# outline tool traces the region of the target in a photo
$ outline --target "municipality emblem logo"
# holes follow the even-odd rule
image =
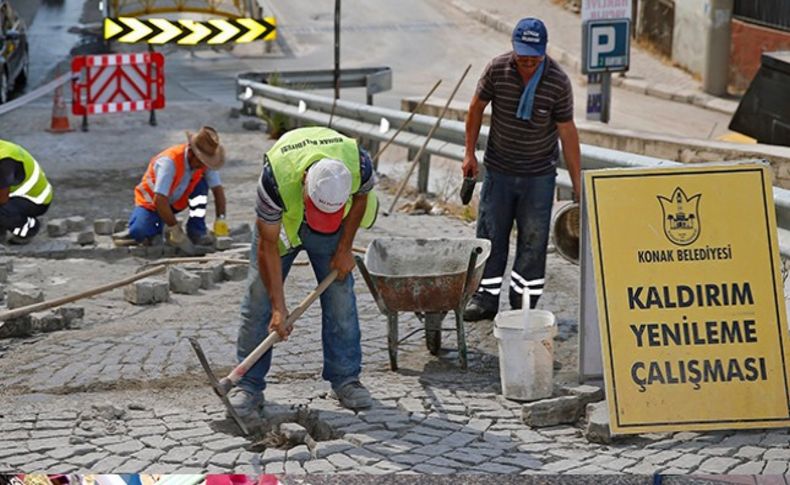
[[[677,187],[669,198],[661,196],[657,196],[662,208],[664,233],[669,240],[676,245],[685,246],[694,242],[698,237],[700,233],[700,222],[698,210],[701,194],[696,194],[689,199],[681,188]]]

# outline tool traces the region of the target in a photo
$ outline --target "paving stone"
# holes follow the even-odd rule
[[[59,314],[64,320],[67,328],[72,326],[72,323],[85,317],[85,311],[84,307],[72,304],[68,304],[70,305],[65,305],[58,308],[54,309],[55,313]]]
[[[284,462],[284,473],[288,475],[301,475],[306,473],[306,472],[299,462],[295,461],[289,461]]]
[[[716,474],[722,474],[739,463],[741,460],[725,457],[712,457],[701,463],[697,471],[700,472]]]
[[[409,433],[400,438],[406,441],[413,442],[422,445],[426,445],[437,442],[441,438],[434,436],[424,435],[416,433]]]
[[[333,473],[335,470],[334,466],[326,459],[319,459],[306,462],[303,467],[305,471],[309,474],[326,474]]]
[[[179,464],[185,462],[189,458],[193,456],[199,449],[198,447],[194,446],[183,446],[170,449],[166,455],[160,459],[161,462],[170,463],[175,463]]]
[[[148,426],[144,426],[136,427],[130,425],[130,428],[128,432],[128,436],[135,438],[140,438],[150,436],[159,436],[163,435],[167,432],[167,428],[162,425]]]
[[[550,441],[550,439],[534,431],[526,429],[522,429],[514,432],[515,437],[519,440],[525,443],[534,443],[545,442]]]
[[[554,473],[561,473],[576,468],[578,468],[585,465],[585,463],[572,459],[566,459],[562,460],[559,460],[542,466],[541,471],[544,471]]]
[[[438,443],[438,445],[443,446],[441,445],[448,446],[455,448],[465,446],[470,443],[478,439],[478,436],[473,434],[459,432],[455,432],[441,439]]]
[[[421,473],[428,474],[443,475],[450,474],[459,472],[455,468],[443,467],[426,463],[423,463],[413,467],[413,470]]]
[[[93,223],[93,229],[96,235],[112,235],[114,232],[114,227],[115,223],[112,219],[102,218],[100,219],[95,219]]]
[[[47,455],[52,458],[58,460],[65,460],[71,457],[76,455],[88,453],[94,450],[94,446],[82,445],[77,445],[73,446],[65,446],[53,449],[46,452]]]
[[[76,233],[72,238],[72,242],[78,245],[82,246],[91,245],[95,244],[95,233],[91,230],[83,230]]]
[[[548,451],[548,455],[563,459],[575,459],[581,461],[593,457],[597,454],[589,452],[576,449],[572,448],[559,448],[557,449],[553,449]]]
[[[351,457],[343,453],[336,453],[331,455],[326,458],[337,470],[356,469],[359,465],[359,463]]]
[[[560,393],[567,396],[576,396],[580,398],[582,410],[590,403],[603,401],[605,397],[603,389],[599,387],[590,385],[579,385],[577,386],[566,386],[561,388]]]
[[[766,452],[765,448],[750,446],[744,446],[738,450],[734,457],[739,458],[745,458],[751,460],[758,460]]]
[[[233,237],[217,237],[215,241],[215,249],[219,251],[225,251],[231,249],[233,242]]]
[[[670,450],[664,450],[657,453],[653,453],[648,455],[644,457],[644,460],[650,463],[660,465],[672,460],[676,459],[681,456],[681,452]]]
[[[609,411],[607,401],[601,401],[587,404],[586,409],[586,423],[584,431],[584,435],[587,440],[594,443],[605,444],[611,444],[614,438],[611,433],[609,418]]]
[[[392,455],[386,458],[392,461],[409,465],[414,465],[425,461],[429,459],[427,456],[418,454],[408,453],[398,454]]]
[[[488,460],[488,458],[480,454],[471,453],[466,450],[456,450],[456,451],[446,454],[442,457],[464,463],[473,465],[477,465],[483,462]],[[432,459],[430,463],[433,463]]]
[[[326,441],[318,442],[314,450],[316,458],[325,458],[330,455],[343,452],[353,447],[347,442],[343,440],[332,440],[330,441]]]
[[[223,276],[226,281],[242,281],[246,279],[249,270],[248,265],[240,264],[225,264],[223,270]]]
[[[542,468],[542,461],[537,458],[533,455],[528,453],[516,453],[494,458],[493,461],[516,466],[521,468],[538,469]]]
[[[190,295],[198,293],[201,287],[201,277],[198,275],[183,268],[176,266],[170,266],[168,278],[170,291],[179,294],[186,294]]]
[[[122,465],[130,459],[126,456],[109,456],[104,458],[91,466],[91,469],[97,473],[115,473],[120,467]]]
[[[177,441],[161,436],[147,436],[140,438],[140,441],[146,445],[146,446],[167,451],[168,450],[178,445]]]
[[[160,457],[164,455],[166,452],[162,450],[153,449],[149,448],[146,448],[131,455],[134,459],[149,463],[157,461]]]
[[[280,432],[287,441],[293,445],[301,444],[305,442],[305,438],[308,436],[308,432],[304,427],[297,423],[289,422],[281,424],[279,428]]]
[[[261,464],[267,464],[275,462],[284,462],[286,455],[286,451],[274,448],[267,448],[264,452],[260,459]]]
[[[248,442],[245,438],[239,437],[233,437],[209,442],[204,444],[204,447],[215,452],[223,452],[235,450],[239,451],[244,449]]]
[[[517,473],[521,471],[521,469],[517,467],[499,463],[487,462],[489,463],[484,463],[473,468],[472,470],[479,471],[486,473],[499,474],[510,474]]]
[[[65,236],[69,232],[68,227],[68,222],[64,219],[53,219],[47,222],[47,233],[49,237],[58,237]]]
[[[532,427],[543,427],[575,423],[579,418],[581,411],[581,402],[578,396],[564,396],[532,402],[524,405],[522,409],[522,418],[525,423]]]
[[[357,462],[362,465],[370,465],[378,462],[384,459],[383,456],[366,449],[362,448],[351,448],[343,453],[348,456]]]
[[[790,449],[770,449],[765,452],[763,459],[765,460],[779,460],[790,461]]]
[[[35,473],[39,473],[54,472],[55,470],[59,470],[61,465],[58,461],[50,459],[41,460],[25,464],[24,467],[25,471],[30,474]]]
[[[379,440],[362,433],[347,433],[342,437],[347,441],[356,446],[362,446],[379,441]]]
[[[104,448],[114,454],[119,455],[127,456],[132,454],[141,450],[145,447],[141,442],[135,440],[131,440],[120,443],[106,446]]]
[[[303,462],[311,459],[311,455],[310,451],[306,445],[300,445],[287,450],[286,456],[286,461],[294,461]]]
[[[219,453],[211,457],[209,461],[209,464],[217,466],[225,470],[233,469],[233,467],[241,454],[237,451],[228,451],[230,452]]]
[[[422,447],[412,449],[411,452],[428,456],[439,456],[449,452],[453,450],[454,448],[445,445],[439,446],[432,444],[431,445],[421,446]]]
[[[625,458],[619,457],[621,458],[614,458],[610,460],[600,461],[596,458],[592,459],[589,463],[595,465],[600,466],[607,469],[615,471],[621,471],[626,468],[633,466],[636,462],[636,460]]]
[[[124,296],[125,300],[136,305],[149,305],[161,302],[167,302],[169,299],[169,286],[168,282],[154,278],[144,278],[124,287]]]
[[[68,459],[68,463],[81,467],[88,469],[92,467],[96,463],[100,460],[110,455],[105,452],[92,452],[94,453],[89,453],[75,456]]]
[[[761,461],[748,461],[748,462],[741,464],[730,470],[729,474],[734,475],[757,475],[761,473],[764,467],[765,462]]]
[[[784,475],[787,471],[788,463],[785,461],[770,460],[765,462],[766,463],[762,473],[765,475]]]
[[[76,232],[83,231],[86,226],[86,221],[85,217],[79,216],[74,216],[66,218],[66,223],[68,232]]]
[[[67,437],[58,437],[54,438],[29,440],[25,443],[26,447],[32,452],[44,452],[62,447],[66,447],[70,446]]]
[[[42,302],[44,301],[44,294],[41,289],[29,283],[23,282],[18,282],[8,286],[6,289],[6,302],[8,309],[13,309]]]
[[[67,325],[63,317],[51,310],[45,310],[47,311],[37,312],[29,314],[31,325],[31,330],[35,333],[47,333],[61,330],[67,327]]]

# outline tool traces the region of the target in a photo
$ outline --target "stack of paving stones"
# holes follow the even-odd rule
[[[192,295],[198,294],[202,290],[211,290],[224,281],[240,281],[246,278],[249,265],[243,264],[226,264],[222,261],[211,261],[206,263],[177,266],[173,265],[169,268],[167,281],[156,278],[147,278],[133,283],[127,286],[124,291],[124,296],[127,301],[136,305],[152,305],[157,303],[169,301],[170,291],[177,294]]]
[[[76,305],[66,305],[58,308],[32,313],[16,318],[5,321],[0,328],[0,338],[27,337],[37,333],[51,332],[71,328],[84,318],[84,308]],[[39,288],[31,284],[23,282],[17,282],[8,286],[5,297],[7,309],[12,310],[43,302],[45,293]],[[0,261],[0,280],[7,281],[8,274],[13,268],[11,261]]]

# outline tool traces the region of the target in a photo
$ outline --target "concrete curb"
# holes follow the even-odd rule
[[[631,79],[612,76],[612,85],[634,92],[672,101],[694,105],[699,107],[729,115],[733,115],[738,107],[738,102],[712,96],[698,90],[691,90],[677,91],[673,86],[657,83],[653,83],[640,79]],[[471,6],[462,0],[450,0],[453,6],[468,16],[499,32],[509,35],[512,31],[513,27],[510,22],[506,22],[495,14]],[[547,50],[551,57],[569,68],[586,83],[586,77],[580,74],[581,70],[581,61],[578,56],[562,48],[549,44]]]

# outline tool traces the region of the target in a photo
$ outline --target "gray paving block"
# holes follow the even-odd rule
[[[85,312],[84,307],[73,304],[69,304],[55,309],[55,313],[59,314],[64,320],[67,328],[71,326],[73,322],[84,318]]]
[[[91,230],[84,230],[76,233],[73,238],[73,242],[78,245],[83,246],[95,244],[95,233]]]
[[[202,281],[200,276],[183,268],[176,266],[170,266],[168,278],[170,291],[180,294],[196,294],[200,290]]]
[[[146,305],[155,304],[161,302],[165,302],[169,300],[169,286],[168,282],[154,278],[145,278],[124,287],[124,297],[127,301],[136,305]]]
[[[8,286],[6,290],[6,295],[7,305],[9,309],[13,309],[42,302],[44,301],[44,294],[41,289],[29,283],[23,282],[19,282]]]
[[[53,219],[48,222],[46,227],[47,229],[47,233],[49,237],[58,237],[65,236],[69,232],[68,227],[68,222],[64,219]]]
[[[231,249],[233,242],[233,237],[217,237],[215,243],[215,249],[219,251],[223,251]]]
[[[609,411],[607,401],[602,401],[588,404],[586,408],[586,419],[587,423],[584,430],[584,435],[587,440],[594,443],[607,444],[611,443],[613,439],[610,429]]]
[[[68,232],[79,232],[85,230],[86,225],[86,221],[85,217],[79,216],[74,216],[66,218],[67,228]]]
[[[244,264],[225,264],[223,271],[223,276],[226,281],[242,281],[246,279],[249,269],[248,265]]]
[[[110,235],[114,233],[115,225],[114,221],[111,219],[105,218],[94,220],[93,227],[94,233],[98,235]]]
[[[47,311],[31,313],[30,317],[33,333],[40,333],[51,332],[61,330],[67,327],[67,324],[64,318],[59,314],[51,310],[45,310]]]
[[[522,418],[525,423],[532,427],[545,427],[558,425],[575,423],[578,419],[582,410],[580,398],[576,396],[563,396],[561,397],[546,399],[525,404],[522,409]]]
[[[27,337],[33,334],[33,330],[32,321],[29,315],[4,321],[4,325],[0,327],[0,339],[7,338]]]

